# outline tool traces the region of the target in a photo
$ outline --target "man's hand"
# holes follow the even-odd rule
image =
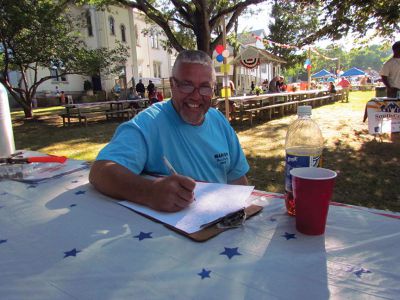
[[[194,195],[195,181],[191,178],[179,175],[174,175],[166,177],[158,178],[153,181],[151,189],[152,191],[151,200],[148,204],[148,206],[156,210],[170,212],[174,212],[179,211],[189,206],[194,200]]]

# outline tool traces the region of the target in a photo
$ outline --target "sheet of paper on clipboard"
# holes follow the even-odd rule
[[[168,213],[156,211],[150,208],[141,205],[126,201],[119,202],[119,204],[176,228],[189,234],[196,232],[202,229],[202,225],[210,223],[231,213],[240,210],[246,206],[246,202],[255,186],[230,185],[226,184],[212,183],[197,182],[196,187],[194,192],[196,200],[187,208],[181,211],[173,213]]]

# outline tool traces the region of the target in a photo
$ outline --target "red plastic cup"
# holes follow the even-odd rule
[[[295,168],[290,171],[292,178],[293,193],[295,201],[296,217],[296,229],[303,234],[312,235],[319,235],[324,234],[329,206],[337,173],[331,170],[323,168],[307,167],[302,168]]]

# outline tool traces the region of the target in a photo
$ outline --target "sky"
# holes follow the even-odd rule
[[[239,32],[245,30],[249,31],[253,30],[264,29],[267,35],[269,31],[268,28],[268,23],[271,7],[272,6],[266,3],[260,3],[262,4],[253,5],[249,7],[255,10],[259,11],[257,15],[252,15],[249,17],[239,17]],[[335,42],[342,46],[347,52],[352,48],[357,47],[357,44],[354,43],[354,36],[349,36],[339,41]],[[316,46],[324,48],[333,42],[329,40],[325,40],[316,43]],[[382,39],[378,38],[370,40],[369,44],[378,44],[382,42]],[[400,40],[400,34],[397,34],[395,40],[398,41]]]

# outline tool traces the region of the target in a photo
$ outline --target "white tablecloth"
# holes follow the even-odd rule
[[[263,212],[248,221],[243,227],[227,231],[204,243],[196,243],[172,231],[125,208],[94,190],[88,182],[88,170],[81,170],[71,174],[34,184],[11,181],[0,181],[0,299],[226,299],[400,299],[400,215],[386,212],[351,206],[330,206],[326,234],[322,236],[307,236],[295,231],[295,219],[286,215],[283,198],[267,194],[259,201],[265,205]]]

